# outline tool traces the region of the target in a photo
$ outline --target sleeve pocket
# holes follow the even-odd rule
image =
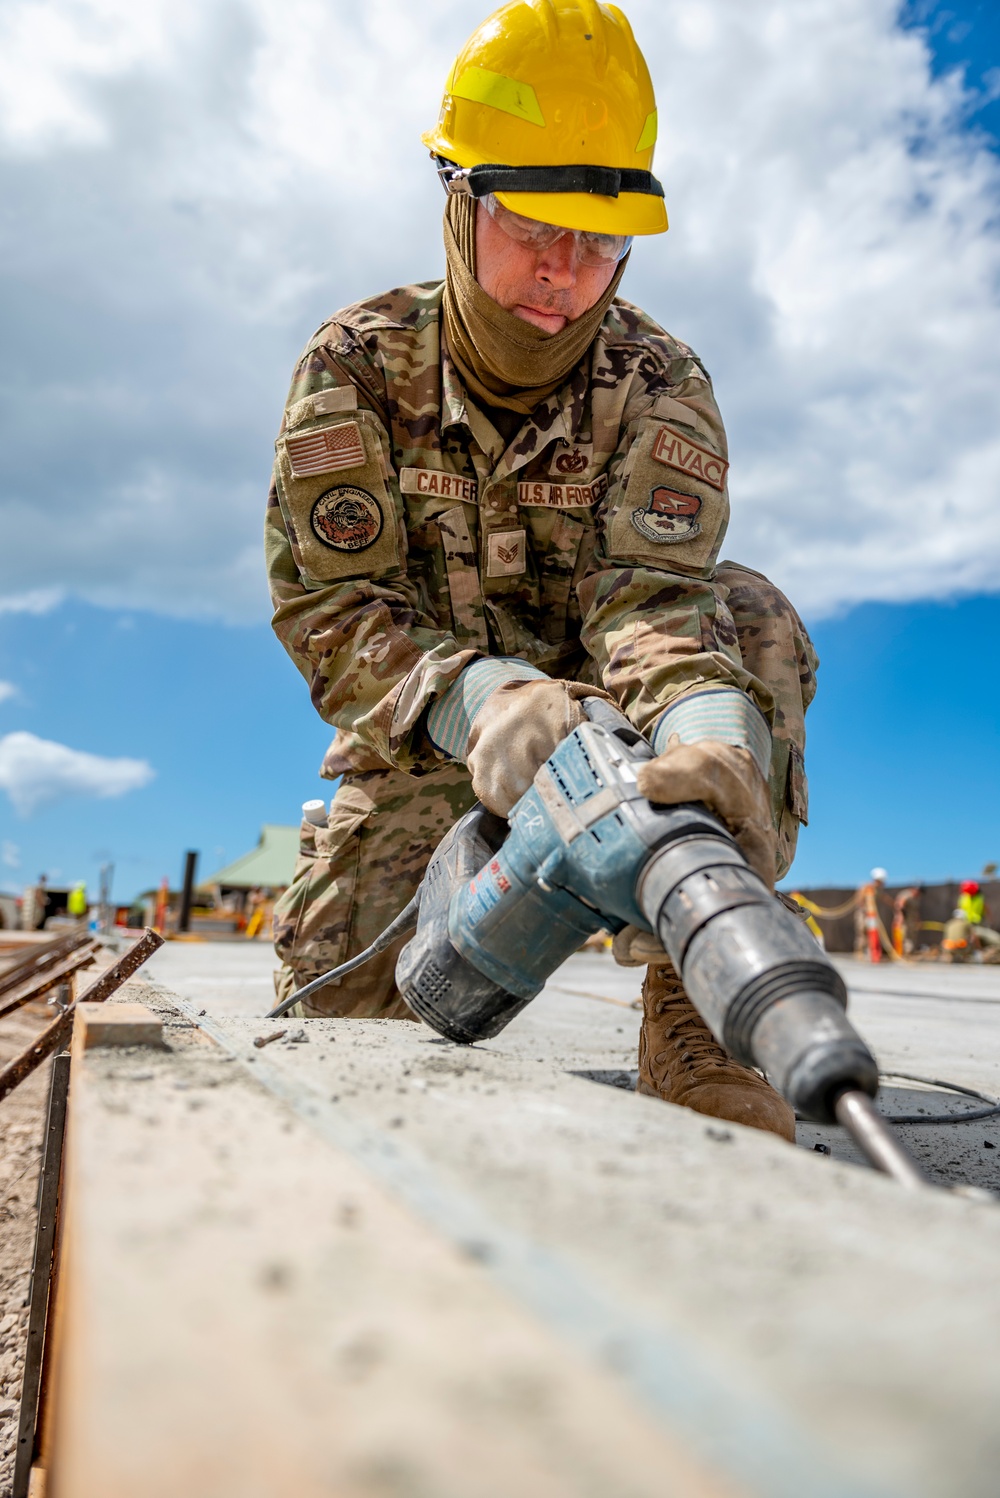
[[[294,541],[303,576],[321,583],[344,577],[374,577],[400,565],[400,540],[396,510],[387,481],[388,464],[383,450],[381,429],[365,412],[357,411],[347,419],[342,415],[284,433],[278,438],[276,471],[279,500]]]
[[[610,494],[606,523],[606,550],[611,559],[647,563],[666,570],[679,568],[707,572],[716,560],[730,518],[726,474],[728,465],[724,458],[650,417],[639,422],[637,434]]]

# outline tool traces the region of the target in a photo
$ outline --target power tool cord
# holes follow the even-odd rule
[[[298,1003],[337,978],[348,974],[391,946],[395,940],[416,924],[420,901],[420,889],[395,919],[364,951],[337,967],[321,975],[280,1002],[267,1014],[266,1018],[279,1018]]]
[[[881,1115],[886,1122],[898,1125],[934,1125],[971,1122],[986,1119],[1000,1114],[1000,1103],[979,1091],[952,1082],[894,1071],[880,1073],[881,1079],[895,1079],[915,1082],[972,1098],[985,1103],[987,1107],[962,1113],[942,1115]]]

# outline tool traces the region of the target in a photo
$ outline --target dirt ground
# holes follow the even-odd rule
[[[35,1229],[37,1188],[51,1063],[47,1062],[0,1103],[0,1498],[10,1498],[11,1493],[28,1313],[27,1303]],[[53,1015],[43,1004],[29,1005],[0,1022],[0,1064],[5,1064],[27,1046]]]

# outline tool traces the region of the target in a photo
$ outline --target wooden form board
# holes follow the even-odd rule
[[[166,1046],[85,1047],[77,1036],[69,1107],[66,1252],[52,1427],[46,1438],[47,1498],[426,1498],[736,1498],[736,1489],[708,1472],[637,1408],[614,1379],[578,1358],[495,1286],[477,1262],[411,1216],[353,1160],[316,1134],[193,1026],[164,1011]]]

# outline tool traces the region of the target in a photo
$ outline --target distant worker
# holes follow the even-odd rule
[[[966,962],[971,954],[972,944],[972,928],[966,913],[962,908],[956,908],[948,922],[945,923],[941,947],[942,960],[949,963]]]
[[[69,893],[67,903],[68,914],[79,924],[83,924],[86,920],[88,905],[85,882],[81,881],[73,886]]]
[[[33,893],[30,929],[39,930],[44,930],[53,902],[52,897],[49,893],[46,874],[42,873],[39,877]]]
[[[870,880],[858,890],[855,908],[855,959],[862,960],[866,958],[872,963],[879,963],[882,959],[882,944],[877,897],[884,887],[888,875],[884,868],[876,867],[871,870]]]
[[[1000,933],[985,925],[985,900],[978,882],[969,880],[962,883],[960,887],[959,909],[969,924],[973,946],[994,948],[1000,946]]]
[[[891,936],[893,949],[899,957],[910,956],[916,949],[920,927],[920,905],[921,886],[907,887],[897,894],[894,900]]]
[[[762,574],[718,558],[729,521],[727,440],[711,384],[699,357],[618,294],[634,238],[667,230],[662,186],[651,171],[658,117],[649,71],[621,9],[589,0],[512,0],[474,31],[449,72],[437,121],[423,138],[445,196],[445,279],[396,289],[337,312],[310,340],[295,370],[277,444],[265,533],[275,630],[308,684],[319,715],[339,729],[328,767],[343,778],[324,827],[303,826],[300,866],[275,911],[279,998],[366,947],[409,902],[441,837],[477,801],[505,817],[564,737],[584,721],[583,698],[608,696],[649,740],[657,756],[641,772],[644,793],[664,805],[704,799],[725,822],[769,887],[788,869],[806,810],[804,713],[815,691],[816,655],[794,608]],[[793,1110],[753,1070],[737,1065],[708,1030],[658,943],[633,928],[614,942],[618,960],[646,968],[639,1061],[640,1091],[794,1139]],[[393,976],[400,945],[306,1001],[306,1015],[408,1017]],[[706,182],[719,164],[703,161]]]

